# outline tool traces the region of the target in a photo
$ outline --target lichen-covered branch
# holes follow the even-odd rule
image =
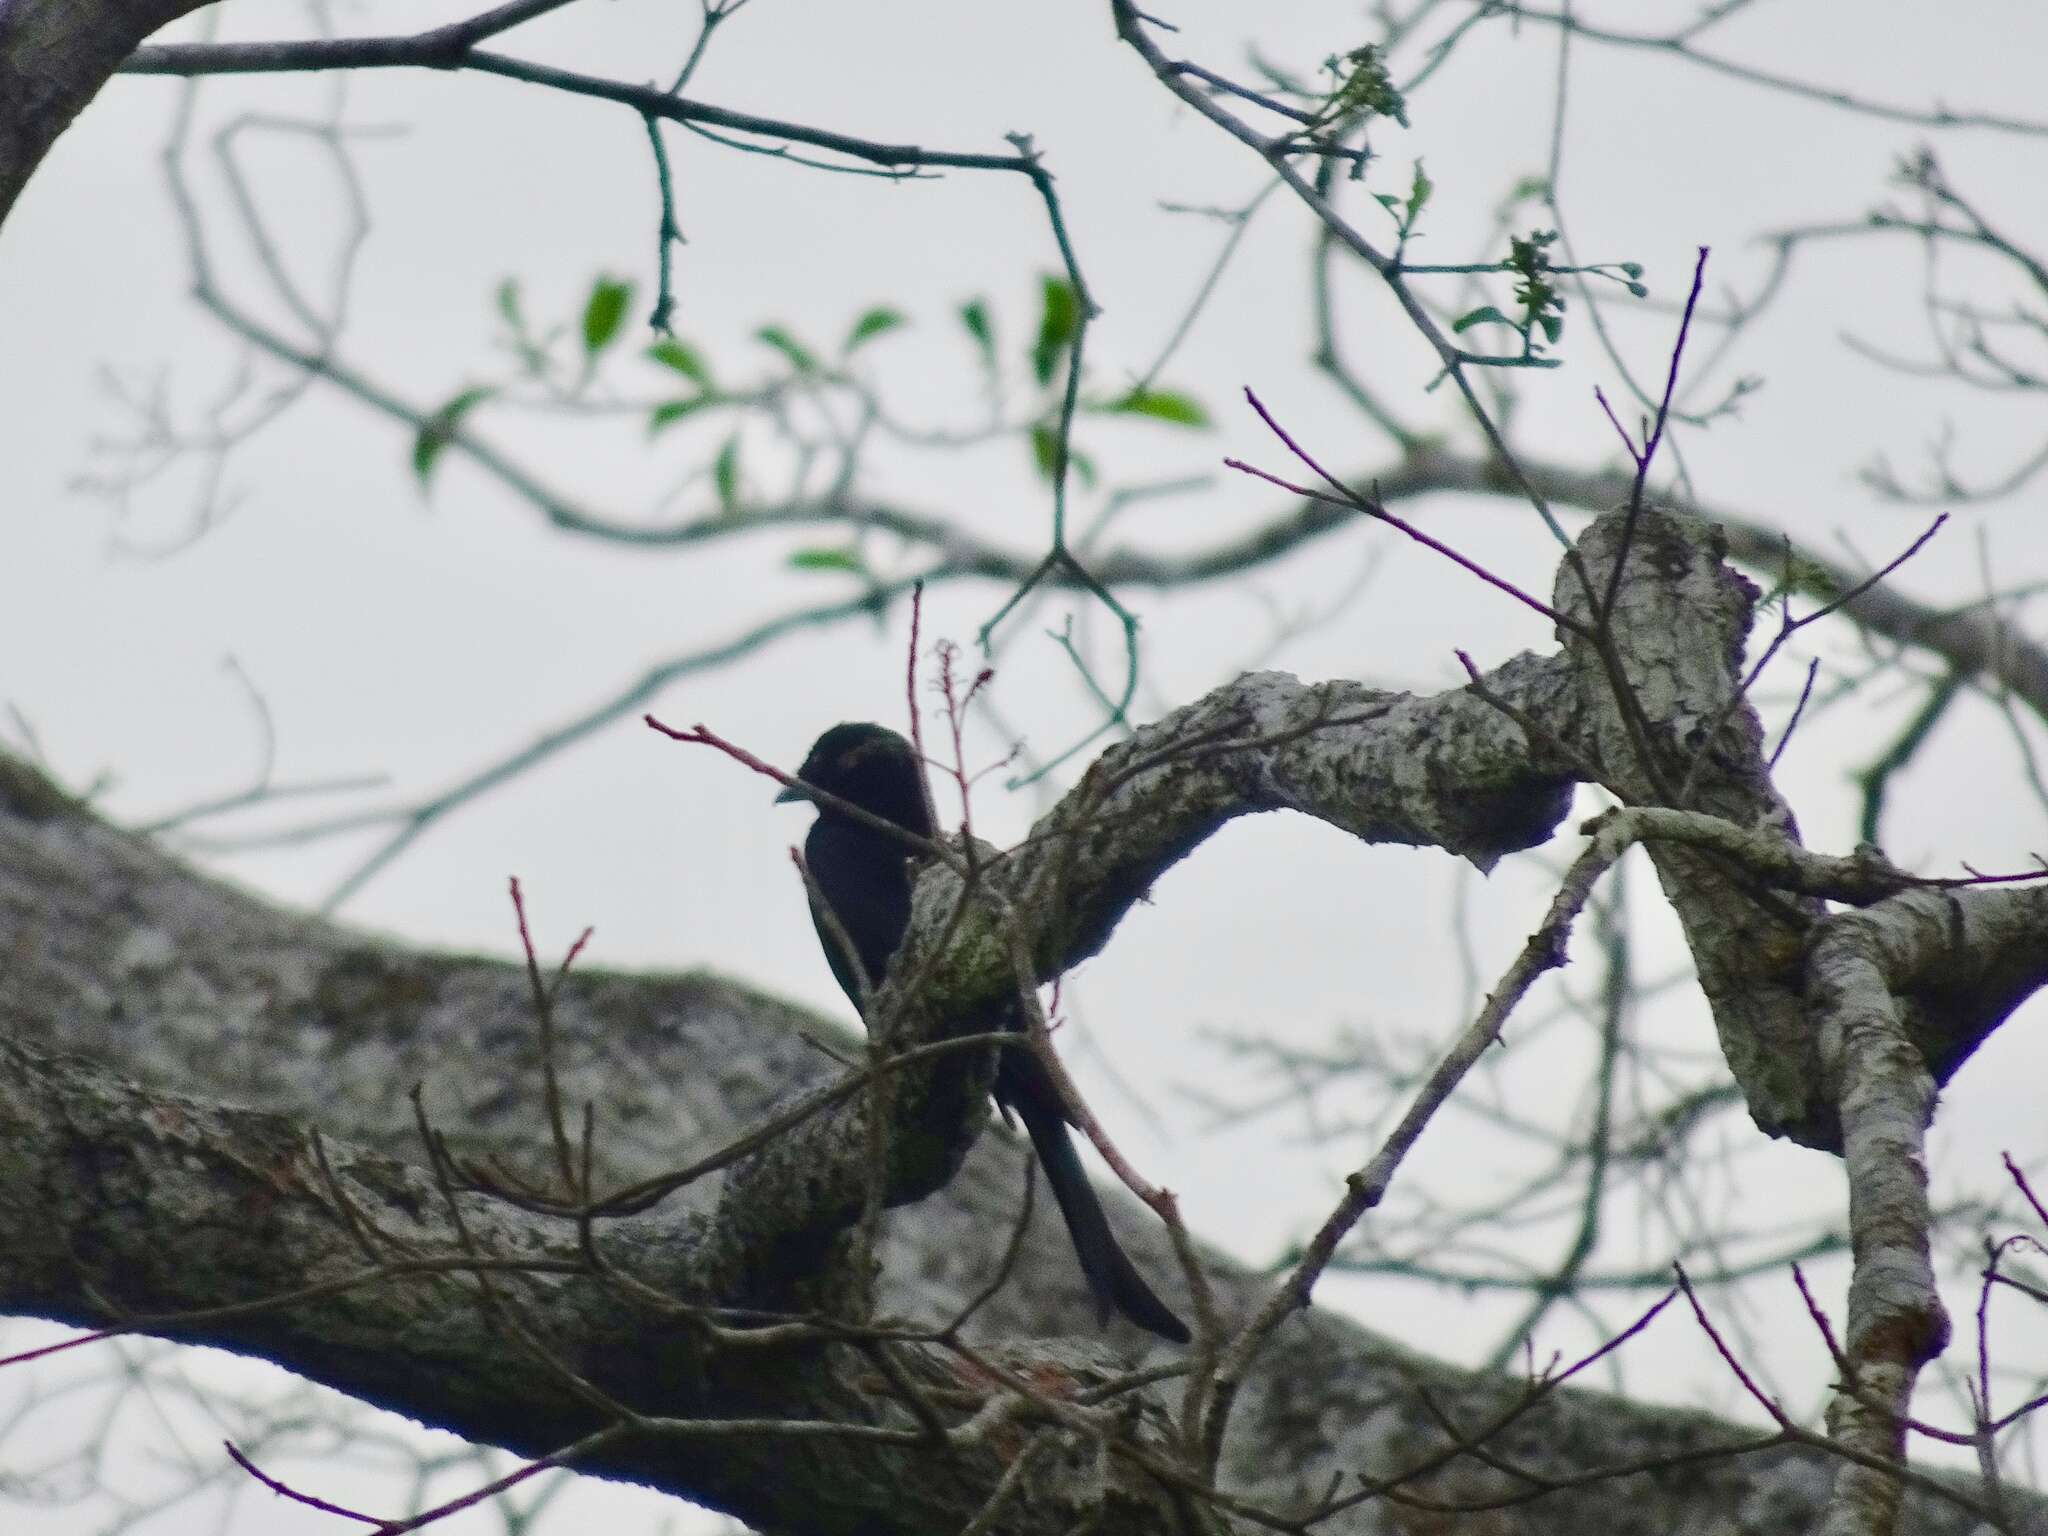
[[[413,953],[267,908],[106,827],[29,769],[0,760],[0,1015],[13,1052],[0,1094],[0,1218],[32,1237],[0,1257],[0,1305],[100,1323],[109,1303],[473,1435],[544,1453],[587,1436],[614,1402],[631,1432],[594,1452],[593,1470],[651,1479],[779,1529],[841,1529],[883,1511],[895,1530],[956,1530],[992,1507],[990,1530],[1064,1528],[1047,1520],[1114,1505],[1120,1529],[1170,1528],[1175,1500],[1203,1489],[1164,1441],[1076,1406],[1117,1371],[1106,1351],[1015,1342],[1079,1318],[1077,1287],[1059,1242],[1024,1244],[1017,1274],[975,1322],[1025,1374],[973,1368],[944,1344],[902,1342],[877,1374],[858,1344],[810,1331],[765,1355],[719,1320],[730,1305],[799,1304],[831,1244],[858,1219],[872,1174],[860,1098],[797,1123],[712,1185],[699,1179],[641,1215],[594,1225],[604,1259],[637,1286],[590,1268],[570,1219],[467,1191],[415,1163],[410,1084],[457,1156],[544,1154],[548,1141],[525,978],[513,967]],[[1645,805],[1612,823],[1648,845],[1685,924],[1744,1090],[1815,1140],[1833,1122],[1847,1136],[1858,1258],[1847,1351],[1857,1370],[1835,1430],[1877,1499],[1898,1493],[1869,1457],[1892,1458],[1913,1374],[1935,1341],[1918,1142],[1936,1080],[2042,981],[2047,898],[2029,887],[1885,894],[1906,878],[1869,855],[1830,861],[1803,852],[1763,770],[1738,680],[1751,595],[1704,524],[1651,512],[1601,520],[1582,541],[1592,589],[1625,550],[1618,603],[1565,636],[1555,657],[1519,656],[1471,686],[1426,698],[1249,674],[1110,748],[1020,845],[927,869],[893,1008],[897,1051],[970,1033],[1015,995],[1017,955],[1047,978],[1099,949],[1158,875],[1236,815],[1288,808],[1370,840],[1440,848],[1483,866],[1552,834],[1582,773],[1632,801],[1685,785],[1691,810]],[[1502,1531],[1597,1526],[1621,1465],[1631,1512],[1657,1502],[1660,1529],[1706,1531],[1745,1486],[1790,1478],[1809,1517],[1826,1497],[1812,1447],[1738,1440],[1704,1420],[1650,1415],[1652,1448],[1625,1460],[1627,1406],[1447,1371],[1313,1311],[1281,1325],[1243,1375],[1214,1465],[1222,1507],[1283,1525],[1302,1488],[1362,1476],[1373,1493],[1333,1505],[1318,1529],[1369,1531],[1384,1499],[1435,1512],[1488,1507]],[[822,1069],[789,1015],[714,982],[578,974],[551,1003],[561,1096],[596,1108],[598,1188],[673,1168],[735,1137]],[[889,1313],[941,1320],[997,1272],[1017,1181],[1006,1150],[985,1132],[985,1052],[954,1050],[904,1072],[893,1093],[887,1203],[902,1204],[881,1254]],[[1021,1474],[988,1424],[1014,1414],[1101,1448],[1106,1477],[1075,1485],[1069,1457]],[[38,1042],[88,1052],[134,1075],[265,1106],[233,1111],[39,1056]],[[1260,1280],[1207,1256],[1220,1319],[1233,1325],[1266,1294]],[[169,1315],[297,1292],[293,1304],[181,1324]],[[905,1381],[973,1403],[960,1420],[902,1394]],[[322,1172],[301,1121],[317,1114],[340,1136]],[[1854,919],[1824,919],[1811,892],[1869,903]],[[1126,1239],[1167,1273],[1163,1237],[1141,1224]],[[761,1427],[706,1450],[708,1419]],[[1935,1502],[1915,1529],[1958,1529],[1956,1510]],[[1514,1422],[1517,1461],[1476,1428]],[[1711,1465],[1697,1458],[1715,1444],[1756,1454]]]
[[[1934,1112],[1936,1080],[1929,1059],[1951,1065],[2002,1019],[2019,996],[2048,980],[2048,889],[2037,886],[1960,892],[1914,891],[1828,921],[1814,946],[1808,974],[1822,1067],[1841,1114],[1855,1264],[1836,1392],[1829,1409],[1829,1430],[1838,1442],[1894,1463],[1904,1461],[1912,1393],[1920,1371],[1947,1346],[1950,1328],[1932,1271],[1925,1132]],[[1867,1536],[1899,1528],[1899,1481],[1865,1464],[1844,1467],[1822,1531],[1825,1536]]]

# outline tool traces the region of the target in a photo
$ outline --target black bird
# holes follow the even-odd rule
[[[992,1094],[1025,1125],[1066,1224],[1101,1321],[1114,1312],[1156,1335],[1183,1344],[1191,1337],[1184,1323],[1160,1301],[1117,1243],[1071,1138],[1062,1097],[1044,1065],[1029,1051],[1004,1049]],[[903,841],[821,802],[805,845],[814,921],[833,974],[857,1007],[861,1006],[860,982],[843,946],[818,908],[822,897],[857,956],[870,988],[880,986],[909,925],[914,850]],[[923,791],[922,769],[909,742],[892,730],[868,722],[836,725],[818,739],[798,773],[804,784],[838,797],[925,839],[934,835]],[[779,794],[780,803],[811,798],[796,787]]]

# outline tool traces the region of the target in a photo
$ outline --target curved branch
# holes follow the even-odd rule
[[[933,584],[962,579],[1018,582],[1044,562],[979,539],[946,518],[845,494],[695,520],[635,536],[639,543],[679,543],[828,524],[875,528],[942,555],[940,562],[847,599],[795,609],[723,642],[648,667],[609,696],[515,750],[496,757],[444,789],[408,804],[334,817],[273,833],[194,838],[193,846],[221,851],[305,841],[379,825],[398,828],[329,900],[336,906],[412,842],[486,792],[544,763],[562,748],[644,706],[662,686],[682,676],[734,661],[793,631],[872,613],[920,580]],[[1873,635],[1938,657],[1954,677],[1994,685],[2048,721],[2048,652],[1988,605],[1936,609],[1883,582],[1858,592],[1838,612]],[[1278,559],[1361,522],[1358,514],[1325,500],[1305,499],[1247,532],[1183,554],[1165,555],[1116,545],[1092,561],[1105,587],[1169,589],[1223,580]],[[1863,583],[1865,574],[1802,549],[1760,522],[1700,503],[1679,501],[1674,509],[1720,526],[1730,557],[1797,592],[1830,602]],[[1436,494],[1514,495],[1485,459],[1420,447],[1389,472],[1350,478],[1374,486],[1382,502],[1397,503]],[[1632,480],[1626,473],[1524,461],[1525,470],[1555,504],[1591,514],[1627,501]],[[1074,575],[1062,568],[1045,578],[1056,588],[1075,585]]]
[[[1008,171],[1041,183],[1049,178],[1034,158],[1021,152],[1008,155],[931,150],[912,144],[894,144],[694,101],[651,86],[636,85],[480,50],[461,25],[404,36],[242,43],[166,44],[136,48],[119,68],[124,75],[190,78],[226,74],[336,71],[385,68],[422,68],[483,73],[626,106],[645,117],[800,143],[888,169],[945,168]]]
[[[0,1305],[99,1324],[79,1276],[136,1311],[185,1310],[361,1276],[368,1264],[333,1195],[341,1189],[368,1226],[433,1250],[449,1238],[434,1177],[395,1159],[413,1145],[406,1085],[424,1079],[430,1105],[459,1085],[467,1119],[443,1125],[459,1150],[545,1157],[547,1135],[532,1055],[505,1045],[530,1033],[528,986],[520,966],[402,949],[273,909],[183,869],[145,841],[110,829],[29,769],[0,757],[0,1009],[12,1039],[0,1077],[0,1216],[19,1239],[0,1249]],[[1815,1446],[1770,1446],[1717,1421],[1568,1389],[1533,1398],[1524,1380],[1451,1370],[1320,1310],[1287,1325],[1244,1386],[1218,1476],[1239,1498],[1285,1512],[1333,1478],[1372,1493],[1316,1530],[1358,1536],[1385,1524],[1383,1497],[1425,1508],[1483,1505],[1500,1536],[1639,1525],[1701,1533],[1769,1509],[1760,1533],[1805,1530],[1825,1498],[1829,1457]],[[958,1532],[1010,1474],[1001,1459],[895,1445],[875,1371],[790,1350],[708,1349],[620,1292],[542,1266],[574,1242],[572,1227],[463,1195],[475,1242],[536,1269],[518,1285],[523,1318],[555,1355],[640,1411],[721,1419],[751,1432],[709,1438],[678,1425],[587,1457],[583,1470],[650,1481],[802,1536],[872,1520],[893,1530]],[[821,1071],[810,1017],[717,980],[574,973],[555,1001],[563,1094],[598,1104],[600,1176],[651,1175],[758,1122],[775,1098]],[[160,1318],[151,1330],[259,1354],[422,1419],[550,1451],[590,1421],[590,1403],[486,1321],[474,1302],[474,1267],[457,1262],[183,1329]],[[991,1136],[942,1194],[892,1217],[882,1261],[893,1308],[950,1316],[1000,1267],[1016,1193],[1014,1150]],[[1014,1338],[1078,1325],[1086,1308],[1058,1227],[1046,1222],[1016,1254],[1019,1272],[977,1320]],[[689,1218],[666,1211],[636,1227],[605,1223],[600,1244],[635,1273],[675,1274],[702,1240]],[[1086,1388],[1115,1370],[1103,1347],[1048,1341],[993,1353],[1049,1393]],[[906,1344],[894,1359],[943,1401],[992,1400],[988,1374]],[[82,1065],[38,1060],[23,1040],[91,1051],[117,1070],[267,1107],[240,1111],[127,1085]],[[326,1120],[365,1150],[329,1143],[331,1186],[283,1114]],[[1958,1506],[1913,1494],[1907,1516],[1925,1536],[1962,1536],[1971,1522]],[[1109,1192],[1125,1240],[1147,1267],[1169,1263],[1157,1227],[1125,1225],[1131,1202]],[[1264,1278],[1217,1262],[1218,1304],[1235,1315],[1257,1298]],[[1476,1444],[1477,1428],[1510,1421],[1515,1443]],[[1150,1505],[1133,1504],[1117,1529],[1147,1530]],[[990,1530],[1046,1529],[1020,1514]]]
[[[144,38],[171,22],[202,7],[206,0],[113,0],[84,6],[69,0],[12,0],[0,5],[0,225],[4,222],[27,182],[58,137]]]
[[[471,428],[457,428],[447,444],[564,532],[648,548],[678,547],[746,535],[825,525],[880,530],[940,557],[925,579],[975,578],[1015,585],[1035,577],[1065,590],[1088,586],[1074,570],[1058,561],[1048,571],[1043,555],[1004,547],[973,534],[958,519],[860,495],[842,486],[821,496],[747,505],[652,527],[613,517],[557,492]],[[1857,592],[1840,613],[1873,635],[1936,656],[1960,681],[1978,680],[2010,695],[2048,722],[2048,650],[1989,607],[1934,608],[1883,583]],[[1123,543],[1089,556],[1087,571],[1101,587],[1169,589],[1238,577],[1357,523],[1356,513],[1327,501],[1305,498],[1240,533],[1170,556]],[[1794,543],[1762,519],[1673,494],[1672,509],[1722,526],[1731,557],[1790,591],[1830,602],[1864,584],[1867,574]],[[1347,484],[1372,486],[1377,500],[1391,504],[1447,492],[1517,498],[1523,488],[1490,457],[1457,453],[1418,439],[1391,465],[1344,476]],[[310,352],[232,306],[202,283],[200,298],[231,330],[275,357],[319,376],[417,435],[436,413],[406,400],[333,354]],[[1523,479],[1547,504],[1595,516],[1629,500],[1634,478],[1616,469],[1588,469],[1523,456],[1518,461]]]
[[[1666,53],[1682,59],[1692,66],[1768,90],[1877,119],[1936,129],[1981,129],[2032,137],[2048,137],[2048,122],[1977,111],[1957,111],[1944,106],[1918,108],[1866,98],[1839,88],[1806,81],[1701,50],[1691,40],[1704,29],[1697,21],[1680,30],[1664,34],[1628,33],[1588,23],[1569,10],[1545,11],[1518,6],[1513,13],[1517,20],[1546,23],[1593,42],[1620,48]]]

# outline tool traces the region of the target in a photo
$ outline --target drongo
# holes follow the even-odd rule
[[[859,972],[872,988],[880,988],[910,920],[914,849],[906,841],[821,802],[805,845],[815,926],[834,975],[856,1006],[861,1006]],[[1189,1330],[1155,1294],[1117,1243],[1073,1142],[1063,1098],[1044,1064],[1028,1048],[1002,1050],[993,1089],[996,1101],[1023,1121],[1065,1222],[1101,1321],[1114,1312],[1162,1338],[1186,1343]],[[818,739],[798,773],[805,785],[837,797],[925,840],[933,836],[920,765],[909,742],[892,730],[869,722],[835,725]],[[790,787],[777,800],[796,801],[812,798]],[[829,907],[843,941],[818,908]],[[859,961],[858,973],[845,952],[848,942]],[[1023,1028],[1013,1011],[1008,1026]]]

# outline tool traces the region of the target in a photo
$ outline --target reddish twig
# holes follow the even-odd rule
[[[786,788],[798,789],[806,798],[864,826],[885,833],[919,854],[939,858],[964,876],[967,872],[954,852],[939,840],[923,837],[855,803],[801,781],[699,723],[683,730],[669,725],[650,714],[643,714],[643,724],[667,738],[684,743],[710,746]]]
[[[543,980],[518,877],[513,875],[508,881],[539,1027],[544,1099],[559,1170],[565,1187],[573,1199],[576,1191],[575,1163],[564,1119],[555,1056],[554,1000],[557,989],[595,930],[587,926],[567,951],[552,983]]]
[[[1853,1388],[1853,1366],[1836,1338],[1830,1321],[1815,1297],[1800,1265],[1796,1262],[1790,1265],[1794,1282],[1837,1370],[1843,1374],[1847,1385]]]
[[[231,1441],[222,1441],[229,1457],[247,1473],[275,1494],[316,1510],[371,1525],[382,1531],[390,1528],[392,1522],[317,1497],[294,1488],[262,1471]]]
[[[653,730],[673,740],[685,743],[711,746],[756,772],[772,779],[786,788],[805,788],[799,780],[711,730],[700,722],[686,729],[671,727],[650,713],[643,715],[643,722]]]
[[[2044,1227],[2048,1229],[2048,1209],[2044,1209],[2043,1203],[2035,1194],[2022,1171],[2007,1151],[2001,1154],[2003,1163],[2022,1194]]]
[[[1707,749],[1739,706],[1747,699],[1766,668],[1798,631],[1823,619],[1875,587],[1920,552],[1948,521],[1948,513],[1939,514],[1904,550],[1860,582],[1811,613],[1792,619],[1787,598],[1778,630],[1719,712],[1711,728],[1701,736],[1701,745],[1672,804],[1687,805],[1698,776],[1707,761]]]
[[[1784,728],[1777,745],[1767,759],[1767,769],[1774,770],[1787,747],[1811,697],[1818,670],[1819,662],[1817,657],[1809,661],[1802,687],[1793,711]]]
[[[1736,1378],[1750,1395],[1779,1426],[1788,1431],[1797,1431],[1798,1427],[1775,1401],[1751,1376],[1737,1358],[1733,1350],[1710,1320],[1682,1265],[1674,1264],[1677,1280],[1701,1328]]]
[[[1596,395],[1619,434],[1636,467],[1627,515],[1605,594],[1596,609],[1596,625],[1603,633],[1618,597],[1619,588],[1641,511],[1648,474],[1665,433],[1684,349],[1701,291],[1710,247],[1699,247],[1693,280],[1670,356],[1666,384],[1653,425],[1646,424],[1644,442],[1640,452],[1634,448],[1602,395]]]
[[[920,766],[926,761],[923,741],[922,720],[917,695],[917,671],[921,632],[923,580],[913,583],[911,594],[910,628],[906,659],[906,702],[913,753]],[[925,807],[927,824],[935,829],[940,825],[928,780],[921,770],[918,776],[919,791]]]
[[[1585,634],[1584,626],[1386,509],[1378,500],[1360,497],[1346,489],[1340,496],[1307,488],[1231,456],[1222,460],[1225,466],[1259,479],[1301,497],[1331,505],[1343,506],[1385,523],[1530,608],[1563,629],[1576,634]],[[1253,392],[1245,391],[1253,406],[1291,448],[1296,445],[1274,422]],[[1303,458],[1320,474],[1324,472],[1303,454]]]
[[[1640,502],[1646,476],[1665,432],[1683,353],[1701,293],[1710,247],[1702,245],[1698,250],[1692,284],[1682,312],[1680,327],[1671,352],[1666,383],[1653,428],[1646,438],[1638,467],[1637,481],[1632,496],[1632,505]]]

